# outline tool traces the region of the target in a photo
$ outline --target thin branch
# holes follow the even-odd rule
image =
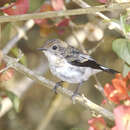
[[[78,46],[79,44],[79,46],[84,53],[85,51],[85,49],[82,43],[81,41],[80,43],[80,39],[79,41],[77,34],[76,36],[77,33],[75,29],[74,30],[74,26],[76,26],[73,22],[69,16],[67,16],[65,17],[69,19],[69,26],[71,29],[72,33],[72,37],[74,37],[77,44]],[[62,9],[67,10],[65,6],[64,7],[64,8]],[[84,42],[84,39],[83,40]],[[71,44],[70,43],[70,45],[71,45]]]
[[[24,66],[16,62],[15,63],[16,59],[14,58],[12,58],[8,56],[4,55],[4,60],[6,63],[10,62],[14,63],[12,65],[12,67],[15,69],[19,72],[22,73],[28,77],[29,77],[34,80],[38,82],[43,85],[44,84],[46,84],[46,88],[47,87],[51,89],[53,89],[55,85],[55,83],[49,80],[42,76],[37,75],[36,73],[30,70]],[[80,104],[87,108],[89,108],[99,113],[105,117],[110,120],[114,120],[114,118],[113,114],[109,111],[105,109],[104,108],[99,106],[92,102],[83,95],[82,96],[78,95],[77,95],[75,99],[75,103],[79,103]],[[65,88],[62,88],[60,85],[57,90],[57,92],[58,92],[64,95],[69,97],[70,98],[72,97],[73,93],[73,92]]]
[[[97,84],[93,86],[100,92],[101,92],[101,93],[104,97],[105,99],[106,97],[104,93],[104,90],[101,84],[98,80],[96,75],[95,73],[94,77],[96,81]]]
[[[20,15],[10,16],[0,16],[0,23],[6,22],[10,22],[19,21],[31,19],[46,18],[59,17],[66,16],[77,15],[86,14],[90,14],[103,11],[109,11],[118,10],[125,9],[130,7],[130,2],[125,2],[127,3],[115,3],[111,5],[113,6],[110,6],[106,7],[105,5],[97,6],[90,7],[82,9],[74,9],[63,11],[65,10],[59,11],[51,11],[45,12],[33,13]]]
[[[8,66],[0,70],[0,74],[4,72],[10,68],[11,66],[8,65]]]
[[[111,20],[111,19],[102,13],[100,12],[96,12],[95,14],[105,20],[110,21],[111,21],[110,24],[111,25],[115,28],[113,29],[117,29],[122,32],[121,26],[119,24],[112,21]],[[80,6],[80,7],[85,8],[91,7],[91,6],[82,0],[71,0],[74,2]]]
[[[48,125],[51,121],[54,116],[54,115],[57,111],[58,109],[61,105],[64,97],[62,96],[64,95],[57,94],[53,100],[52,100],[50,105],[49,108],[46,113],[41,120],[36,130],[45,130],[46,129]],[[63,86],[66,88],[68,88],[69,84],[68,83],[64,83]]]
[[[2,49],[3,54],[7,54],[11,49],[12,48],[13,48],[18,41],[25,36],[27,31],[32,28],[35,23],[33,20],[28,20],[23,27],[19,28],[18,32],[6,45],[3,49],[3,51]]]
[[[23,78],[22,79],[22,80],[17,82],[16,80],[14,87],[9,88],[10,91],[14,93],[20,98],[21,98],[26,91],[33,85],[34,81],[35,80],[31,80],[30,78],[25,77]],[[0,110],[0,118],[6,114],[13,106],[12,102],[11,101],[7,96],[6,98],[4,98],[1,102],[1,106],[2,106]],[[40,74],[44,74],[46,71],[46,70],[48,67],[45,62],[42,61],[39,66],[34,69],[33,71],[34,71]],[[43,67],[44,64],[44,69]]]
[[[59,108],[61,104],[63,99],[63,96],[58,94],[58,96],[57,94],[54,100],[52,100],[52,102],[47,112],[44,116],[43,119],[42,118],[39,124],[37,130],[45,130],[47,127],[49,123],[53,117],[56,112],[57,112],[58,108],[58,106]]]

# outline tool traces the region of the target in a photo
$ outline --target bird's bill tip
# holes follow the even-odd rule
[[[42,51],[46,51],[48,49],[42,48],[37,48],[37,50]]]

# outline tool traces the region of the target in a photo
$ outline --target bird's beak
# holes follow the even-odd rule
[[[37,50],[42,51],[46,51],[48,49],[42,48],[37,48]]]

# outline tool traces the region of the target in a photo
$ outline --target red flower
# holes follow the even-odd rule
[[[127,82],[129,78],[128,77],[127,75],[124,79],[124,76],[123,78],[121,74],[117,74],[116,76],[112,81],[112,85],[111,85],[107,83],[104,87],[104,92],[106,96],[109,100],[114,102],[115,103],[119,104],[120,102],[120,101],[129,99],[130,97],[128,95],[128,86],[130,85],[127,85]]]
[[[106,128],[106,124],[103,118],[101,117],[96,117],[98,118],[94,118],[88,121],[89,126],[90,124],[89,130],[102,130]]]
[[[57,10],[62,10],[64,7],[64,0],[51,0],[51,3],[54,10],[59,11]]]
[[[122,105],[118,106],[118,107],[114,109],[115,123],[116,124],[115,127],[112,128],[112,130],[130,130],[130,106],[127,106]]]

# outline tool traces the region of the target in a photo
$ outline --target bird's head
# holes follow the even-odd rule
[[[37,49],[43,52],[46,56],[48,59],[52,59],[52,57],[56,57],[63,58],[63,56],[66,51],[65,51],[68,46],[69,45],[65,42],[59,39],[51,39],[53,40],[48,40],[44,43],[43,47]]]

